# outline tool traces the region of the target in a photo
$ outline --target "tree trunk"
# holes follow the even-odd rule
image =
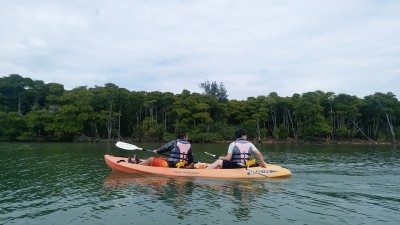
[[[388,113],[385,112],[386,118],[391,132],[394,144],[396,142],[395,135],[392,123],[388,114]]]
[[[290,113],[289,109],[285,109],[287,110],[287,113],[289,117],[290,121],[294,136],[295,139],[297,139],[297,133],[294,127],[292,119]]]
[[[258,138],[258,142],[261,142],[261,135],[259,123],[259,122],[258,118],[255,126],[256,130],[256,131]]]

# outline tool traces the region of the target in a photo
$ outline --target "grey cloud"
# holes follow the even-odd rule
[[[399,83],[400,25],[400,1],[368,1],[364,0],[323,2],[310,0],[296,1],[124,1],[117,2],[104,0],[83,2],[69,1],[56,2],[52,1],[33,2],[29,1],[5,2],[0,10],[0,71],[3,76],[14,73],[48,82],[57,82],[69,87],[103,85],[110,82],[130,90],[158,91],[179,93],[184,89],[201,92],[198,84],[206,79],[224,83],[231,99],[245,99],[250,96],[267,95],[273,91],[283,96],[318,90],[349,94],[363,97],[377,91],[394,93],[400,95],[396,83]],[[180,84],[185,81],[185,88]],[[178,82],[180,88],[174,87]]]

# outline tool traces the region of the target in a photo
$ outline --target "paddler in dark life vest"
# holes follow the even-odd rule
[[[135,155],[134,155],[133,159],[129,159],[128,161],[135,164],[160,167],[177,167],[177,163],[184,162],[184,165],[187,166],[193,163],[194,157],[190,142],[188,140],[188,135],[184,132],[179,132],[177,140],[173,140],[159,148],[154,150],[154,154],[159,154],[169,152],[169,158],[158,158],[152,157],[142,161]]]

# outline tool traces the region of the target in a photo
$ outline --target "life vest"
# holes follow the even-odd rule
[[[167,161],[175,164],[175,163],[179,162],[188,161],[188,153],[191,148],[191,146],[189,142],[184,140],[179,139],[175,141],[174,147],[171,151],[170,155]]]
[[[252,146],[252,144],[248,141],[244,139],[240,139],[235,141],[235,146],[234,146],[232,155],[231,162],[241,163],[245,164],[250,158],[250,156],[252,153],[253,152],[251,148]]]

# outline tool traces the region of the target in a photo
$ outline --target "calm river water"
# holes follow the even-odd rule
[[[275,224],[361,224],[400,224],[400,146],[356,145],[344,146],[264,144],[257,146],[264,155],[267,162],[284,166],[292,171],[292,177],[284,179],[256,180],[249,181],[237,180],[218,180],[131,175],[113,172],[108,168],[103,159],[104,154],[131,156],[136,152],[142,159],[153,155],[142,151],[128,151],[119,149],[112,144],[40,143],[0,143],[0,224],[160,224]],[[203,153],[206,151],[221,155],[226,153],[228,144],[193,144],[197,161],[212,163],[213,159]],[[135,144],[148,149],[158,148],[160,144],[147,143]]]

